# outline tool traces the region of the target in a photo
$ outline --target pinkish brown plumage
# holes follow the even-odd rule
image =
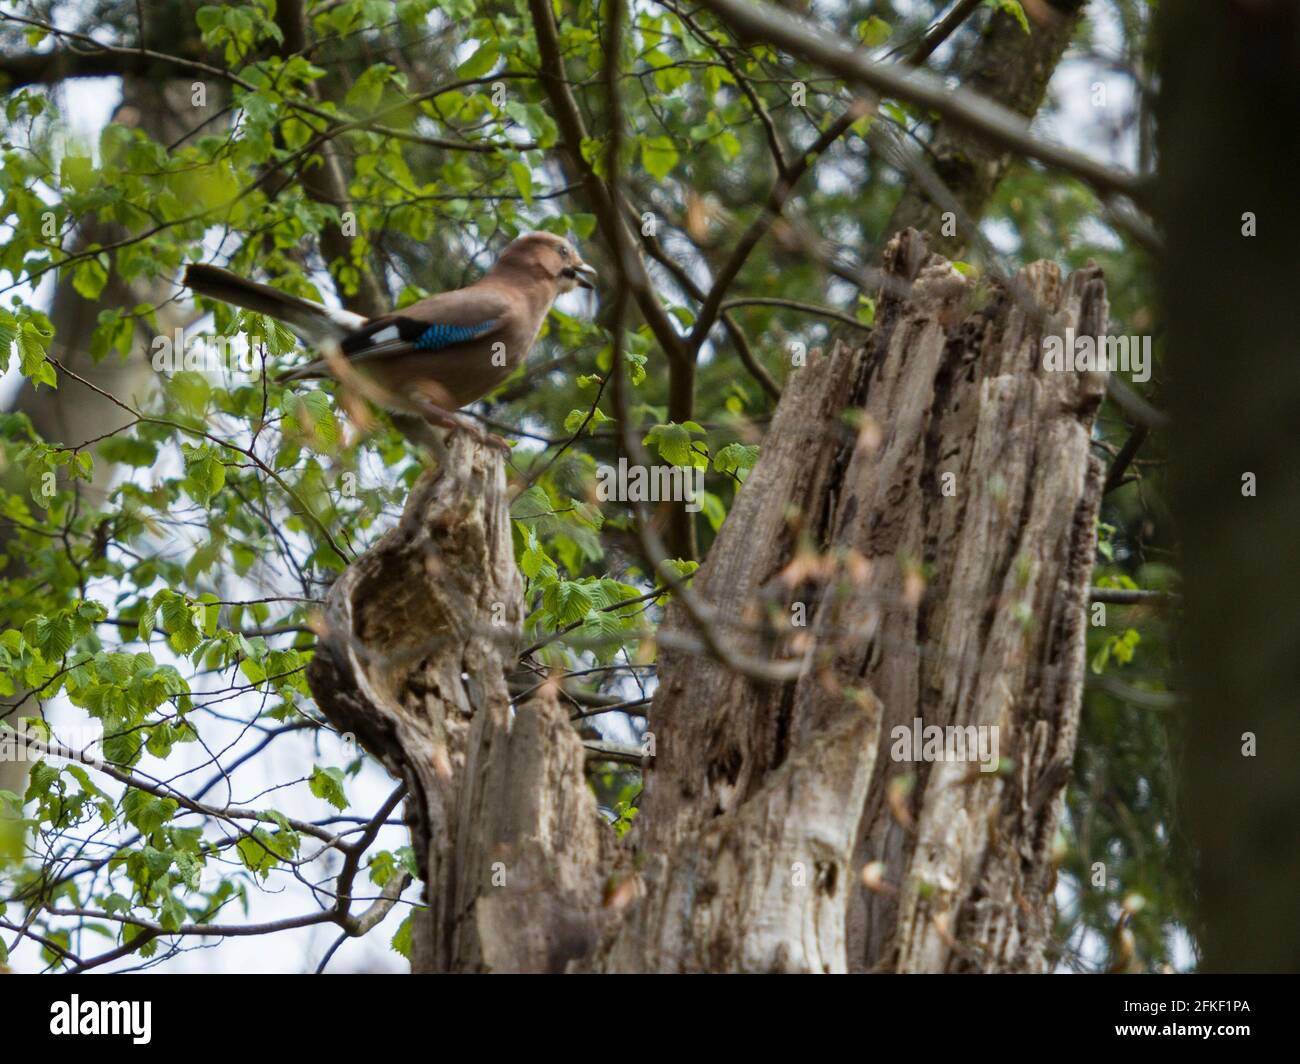
[[[336,344],[350,367],[378,387],[386,406],[399,413],[418,415],[437,424],[465,427],[449,415],[485,395],[507,378],[526,357],[556,296],[580,286],[591,289],[595,271],[584,262],[569,242],[550,233],[530,233],[513,241],[483,278],[464,288],[433,295],[393,313],[369,320],[286,294],[215,267],[194,264],[186,269],[185,284],[197,293],[280,319],[312,345]],[[314,379],[332,375],[323,357],[283,375],[284,380]]]

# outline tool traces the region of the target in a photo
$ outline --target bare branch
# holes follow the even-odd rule
[[[1131,433],[1109,467],[1103,489],[1103,494],[1109,493],[1127,482],[1123,476],[1149,434],[1149,427],[1139,424]]]
[[[670,587],[690,618],[708,652],[733,672],[763,682],[788,682],[804,674],[811,657],[811,651],[801,660],[767,661],[747,655],[724,641],[716,627],[716,612],[699,600],[675,571],[642,503],[634,503],[636,532],[643,552],[658,579]],[[633,247],[625,226],[621,224],[613,229],[616,284],[612,326],[614,348],[612,360],[613,396],[622,448],[632,462],[646,466],[650,462],[631,422],[628,406],[626,374],[623,357],[624,337],[623,324],[628,296],[634,287],[631,276],[640,259]],[[624,15],[623,0],[614,0],[615,15],[609,27],[605,51],[605,83],[611,115],[606,158],[607,195],[611,205],[620,201],[621,102],[618,90],[619,57],[616,28]],[[530,0],[544,4],[547,0]]]
[[[1020,155],[1052,166],[1082,179],[1103,194],[1124,194],[1139,202],[1145,201],[1145,186],[1136,175],[1106,165],[1086,155],[1033,136],[1024,118],[989,100],[969,92],[951,90],[940,79],[925,72],[871,61],[840,39],[761,0],[701,0],[711,10],[741,36],[771,43],[798,57],[834,73],[849,82],[939,113],[948,121]]]
[[[922,42],[907,60],[910,66],[921,66],[982,4],[984,0],[959,0],[953,7],[926,35]]]
[[[724,311],[733,308],[747,306],[776,306],[802,313],[823,317],[839,321],[849,326],[869,332],[873,326],[863,323],[845,312],[832,308],[793,300],[771,297],[743,297],[725,301],[720,308]]]
[[[751,224],[717,274],[701,308],[688,342],[696,349],[702,344],[715,322],[728,289],[759,242],[779,216],[794,187],[819,156],[846,132],[865,111],[854,105],[829,125],[810,148],[774,182],[767,199],[763,213]]]
[[[1160,605],[1177,604],[1180,600],[1179,596],[1166,592],[1154,590],[1092,587],[1089,590],[1089,602],[1094,603],[1102,603],[1118,605],[1156,604]]]

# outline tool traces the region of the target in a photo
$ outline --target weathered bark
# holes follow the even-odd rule
[[[1294,756],[1300,745],[1300,655],[1296,655],[1297,603],[1296,529],[1300,518],[1300,470],[1294,458],[1300,379],[1296,372],[1296,261],[1300,246],[1300,211],[1296,210],[1297,128],[1300,123],[1300,9],[1287,2],[1161,4],[1158,213],[1167,236],[1167,253],[1160,258],[1170,374],[1172,506],[1179,525],[1185,587],[1184,667],[1187,753],[1182,769],[1188,823],[1199,850],[1198,889],[1203,971],[1300,971],[1300,926],[1294,917],[1300,872],[1300,779]]]
[[[1006,293],[977,314],[965,310],[971,286],[942,260],[926,258],[914,232],[892,243],[886,269],[915,284],[910,300],[886,299],[876,333],[862,352],[842,348],[793,376],[757,466],[696,580],[697,591],[722,617],[790,616],[794,603],[805,602],[819,665],[791,689],[759,688],[707,661],[662,655],[660,692],[649,718],[658,755],[643,806],[648,894],[693,894],[695,909],[644,909],[613,955],[619,966],[677,968],[1020,970],[1041,966],[1051,877],[1047,853],[1073,748],[1082,680],[1084,611],[1102,469],[1088,454],[1089,429],[1105,377],[1043,372],[1040,331]],[[801,823],[784,823],[747,861],[766,889],[749,884],[746,910],[722,895],[732,887],[713,858],[718,835],[743,835],[773,788],[793,787],[809,766],[833,801]],[[889,760],[891,729],[918,718],[928,725],[998,725],[1007,775],[973,773],[970,763],[898,764]],[[1107,309],[1098,270],[1082,270],[1063,285],[1054,266],[1038,263],[1021,275],[1030,292],[1063,327],[1094,335],[1104,331]],[[855,447],[837,444],[838,415],[845,407],[863,410],[866,421]],[[701,926],[699,912],[712,897],[733,908],[728,925]],[[819,923],[833,909],[849,915],[830,952]],[[881,861],[879,894],[862,888],[858,874]],[[810,549],[839,561],[811,580]],[[730,634],[755,651],[765,636],[738,629]],[[943,473],[956,474],[956,497],[941,496]],[[795,886],[796,861],[816,873]],[[908,799],[897,790],[903,777],[912,780]]]
[[[413,790],[412,817],[434,917],[420,965],[429,968],[559,968],[674,971],[1021,970],[1042,967],[1053,872],[1048,855],[1073,746],[1082,684],[1084,614],[1102,466],[1088,454],[1090,422],[1104,390],[1104,374],[1044,371],[1041,322],[1095,336],[1105,331],[1106,303],[1098,269],[1081,270],[1065,283],[1050,263],[1024,270],[1022,303],[1000,291],[979,311],[969,305],[975,287],[909,232],[892,242],[885,265],[912,293],[882,297],[879,323],[866,349],[839,348],[791,375],[763,451],[693,586],[737,649],[752,655],[809,651],[810,671],[795,684],[752,683],[711,659],[662,649],[659,690],[649,716],[657,755],[632,835],[641,900],[599,915],[597,894],[618,858],[588,799],[575,737],[549,700],[532,702],[511,722],[502,676],[507,647],[489,631],[492,602],[505,602],[511,625],[520,614],[497,459],[458,439],[451,467],[468,470],[460,482],[430,474],[413,493],[400,527],[349,569],[334,590],[311,685],[331,719],[360,735]],[[891,727],[920,717],[926,725],[996,726],[1006,769],[982,774],[969,762],[895,764],[890,759]],[[528,871],[519,887],[491,888],[483,871],[497,851]],[[861,871],[880,861],[875,881],[898,886],[897,896],[864,890]],[[519,768],[497,785],[494,766],[517,756]],[[665,622],[669,632],[690,627],[676,606]],[[845,432],[842,411],[857,410],[861,431]],[[789,626],[796,603],[806,608],[807,628]]]
[[[350,567],[330,590],[320,642],[307,675],[321,708],[340,729],[353,734],[408,786],[407,815],[430,906],[415,927],[413,966],[416,971],[561,970],[566,960],[591,949],[588,915],[599,907],[602,884],[598,874],[607,832],[582,777],[584,747],[549,689],[513,711],[504,679],[522,617],[522,587],[513,555],[501,456],[459,434],[451,440],[444,470],[426,472],[412,492],[400,524]]]

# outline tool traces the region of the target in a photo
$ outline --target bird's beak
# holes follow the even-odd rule
[[[595,287],[594,282],[597,276],[597,271],[591,266],[585,263],[574,264],[575,282],[581,287],[592,291]]]

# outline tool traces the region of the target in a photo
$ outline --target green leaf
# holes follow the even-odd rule
[[[344,775],[341,768],[322,768],[316,765],[309,780],[309,789],[314,796],[325,800],[339,810],[347,809],[349,803],[344,790]]]
[[[144,606],[139,616],[137,624],[137,632],[142,642],[148,642],[155,628],[157,607],[155,601],[151,601]]]
[[[385,88],[393,79],[394,68],[385,63],[376,63],[368,68],[360,75],[349,89],[345,97],[345,104],[350,109],[364,113],[371,113],[378,107]]]
[[[882,19],[877,16],[871,16],[857,24],[856,31],[859,38],[866,47],[873,48],[880,46],[892,35],[892,27]]]
[[[714,136],[712,142],[726,160],[735,160],[740,154],[743,147],[739,139],[727,129]]]
[[[495,67],[500,55],[500,47],[498,41],[488,41],[480,46],[457,70],[457,76],[461,79],[470,79],[482,77]]]
[[[391,948],[409,960],[411,956],[413,919],[414,912],[410,911],[405,917],[391,941]]]
[[[0,308],[0,374],[7,372],[12,354],[12,345],[18,334],[18,322],[9,311]]]
[[[35,388],[43,383],[53,388],[57,387],[57,379],[54,368],[45,356],[53,334],[41,330],[33,321],[24,321],[19,331],[18,340],[20,359],[20,369],[23,375],[31,379]]]
[[[893,101],[883,101],[880,106],[881,110],[883,111],[898,124],[905,127],[908,123],[907,113],[900,105]]]
[[[1135,629],[1129,628],[1121,636],[1114,638],[1114,657],[1121,664],[1128,664],[1132,662],[1136,647],[1140,641],[1140,633]]]
[[[665,461],[673,465],[707,469],[709,462],[707,449],[693,444],[691,433],[703,434],[703,429],[695,422],[687,422],[680,425],[673,423],[655,425],[642,440],[643,444],[654,448]]]
[[[578,581],[558,580],[548,588],[543,598],[543,604],[552,614],[560,625],[567,625],[583,619],[592,608],[593,598],[588,588]]]
[[[538,579],[545,581],[553,580],[558,576],[558,571],[554,563],[541,546],[533,529],[529,528],[527,536],[527,547],[520,561],[520,569],[529,580]]]
[[[261,828],[255,828],[251,835],[242,837],[236,848],[241,860],[245,867],[263,879],[282,861],[292,857],[294,847],[287,846],[288,836],[283,832],[274,834]]]
[[[264,318],[265,328],[261,335],[269,354],[273,356],[282,356],[291,352],[297,347],[297,337],[289,328],[280,321],[270,318]]]
[[[156,444],[134,437],[113,436],[100,442],[97,446],[99,454],[105,461],[123,464],[137,468],[147,468],[153,466],[157,459],[158,451]]]
[[[669,559],[662,564],[678,581],[688,579],[699,567],[699,563],[693,560]]]
[[[747,445],[736,442],[728,445],[719,450],[713,459],[714,469],[721,473],[735,474],[741,481],[757,461],[760,449],[758,445]]]
[[[171,821],[179,807],[177,802],[172,799],[160,798],[135,788],[128,788],[121,802],[123,814],[129,823],[143,834],[147,836]]]
[[[522,162],[515,161],[510,164],[510,169],[517,190],[526,203],[531,204],[533,199],[532,177],[530,168]]]
[[[225,483],[225,468],[214,449],[205,445],[196,447],[186,444],[183,447],[186,475],[183,484],[184,490],[201,505],[207,505]]]
[[[161,610],[164,629],[168,634],[168,643],[178,653],[187,655],[201,643],[202,637],[197,620],[202,613],[203,607],[196,604],[183,595],[167,590],[162,590],[154,598]]]
[[[573,409],[566,417],[564,423],[565,432],[572,434],[577,433],[586,421],[586,427],[585,431],[589,434],[594,432],[600,425],[611,420],[597,407],[589,410],[580,408]],[[590,421],[586,420],[590,414]]]
[[[327,395],[323,391],[314,390],[302,394],[286,397],[286,411],[294,417],[296,425],[317,450],[331,450],[339,443],[340,431]]]
[[[212,637],[217,633],[220,611],[220,604],[217,596],[210,592],[204,592],[199,598],[202,608],[203,619],[202,624],[202,630],[205,637]]]
[[[641,155],[642,165],[652,177],[661,180],[671,172],[679,160],[679,154],[673,140],[666,136],[641,139]]]
[[[60,176],[63,184],[78,193],[84,193],[90,190],[94,181],[94,172],[92,160],[87,157],[68,155],[62,161],[60,168]]]
[[[23,634],[26,641],[39,650],[46,661],[54,662],[60,660],[71,648],[74,638],[73,624],[71,619],[64,611],[52,617],[38,617],[29,622],[24,628]]]
[[[645,381],[647,357],[643,354],[627,351],[624,356],[628,369],[628,377],[631,384],[636,387]]]
[[[98,298],[106,284],[108,279],[108,273],[97,257],[91,257],[78,264],[73,273],[72,283],[75,290],[84,298],[88,300],[94,300]]]
[[[1029,23],[1022,5],[1021,0],[985,0],[986,5],[1009,15],[1016,20],[1022,30],[1028,35],[1031,31]]]
[[[173,865],[176,869],[181,879],[190,890],[199,890],[201,865],[196,855],[183,851],[173,851]]]

